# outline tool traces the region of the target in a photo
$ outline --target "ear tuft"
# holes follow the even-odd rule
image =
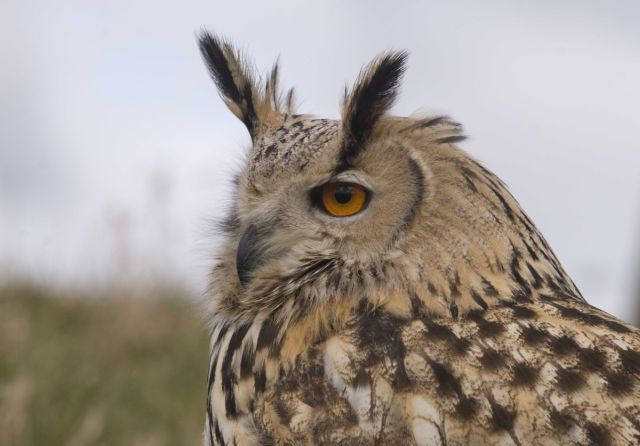
[[[238,51],[233,48],[231,44],[205,31],[199,36],[199,44],[202,55],[211,76],[228,108],[244,123],[253,138],[257,130],[258,122],[255,105],[256,87],[250,71],[242,60]]]
[[[288,116],[295,114],[296,110],[296,99],[295,92],[294,88],[290,88],[287,93],[285,101],[285,114]]]
[[[383,54],[377,57],[362,70],[353,88],[350,93],[345,93],[342,116],[346,140],[342,155],[342,163],[347,163],[347,160],[357,155],[370,135],[376,123],[388,110],[392,106],[397,94],[400,81],[405,69],[405,64],[409,54],[405,51],[398,51]]]

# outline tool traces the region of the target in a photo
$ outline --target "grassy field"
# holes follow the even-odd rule
[[[159,298],[103,298],[79,296],[52,296],[43,290],[21,284],[0,288],[0,446],[25,445],[138,445],[142,446],[199,444],[203,425],[207,351],[206,332],[194,305],[179,296]]]

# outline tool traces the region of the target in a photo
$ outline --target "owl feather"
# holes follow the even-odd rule
[[[204,32],[199,42],[206,65],[226,105],[247,127],[253,143],[237,181],[234,199],[212,269],[210,290],[211,338],[204,445],[618,445],[640,445],[640,330],[586,303],[546,241],[500,179],[455,145],[464,139],[461,126],[445,116],[397,117],[389,115],[406,65],[406,52],[386,52],[367,65],[343,100],[341,121],[294,114],[293,90],[280,99],[277,63],[263,82],[228,42]]]

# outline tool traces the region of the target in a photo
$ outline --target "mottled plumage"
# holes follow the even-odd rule
[[[263,83],[256,79],[231,45],[206,33],[201,36],[201,50],[227,107],[248,127],[253,144],[236,186],[233,206],[223,223],[224,239],[218,251],[211,281],[211,353],[207,392],[206,445],[386,445],[559,445],[563,444],[630,445],[640,444],[640,331],[586,303],[538,230],[497,177],[454,145],[463,138],[460,126],[446,117],[404,118],[388,116],[404,67],[406,52],[384,53],[365,68],[342,104],[342,120],[324,120],[294,113],[293,90],[283,99],[278,92],[277,66]],[[328,185],[351,185],[331,198],[343,203],[357,187],[368,193],[362,209],[347,217],[335,217],[317,198]]]

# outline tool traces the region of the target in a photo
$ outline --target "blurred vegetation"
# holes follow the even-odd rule
[[[207,336],[196,306],[183,296],[175,295],[158,298],[51,295],[49,291],[22,284],[12,284],[0,288],[0,445],[145,445],[199,445],[204,421],[204,405],[207,359]]]

